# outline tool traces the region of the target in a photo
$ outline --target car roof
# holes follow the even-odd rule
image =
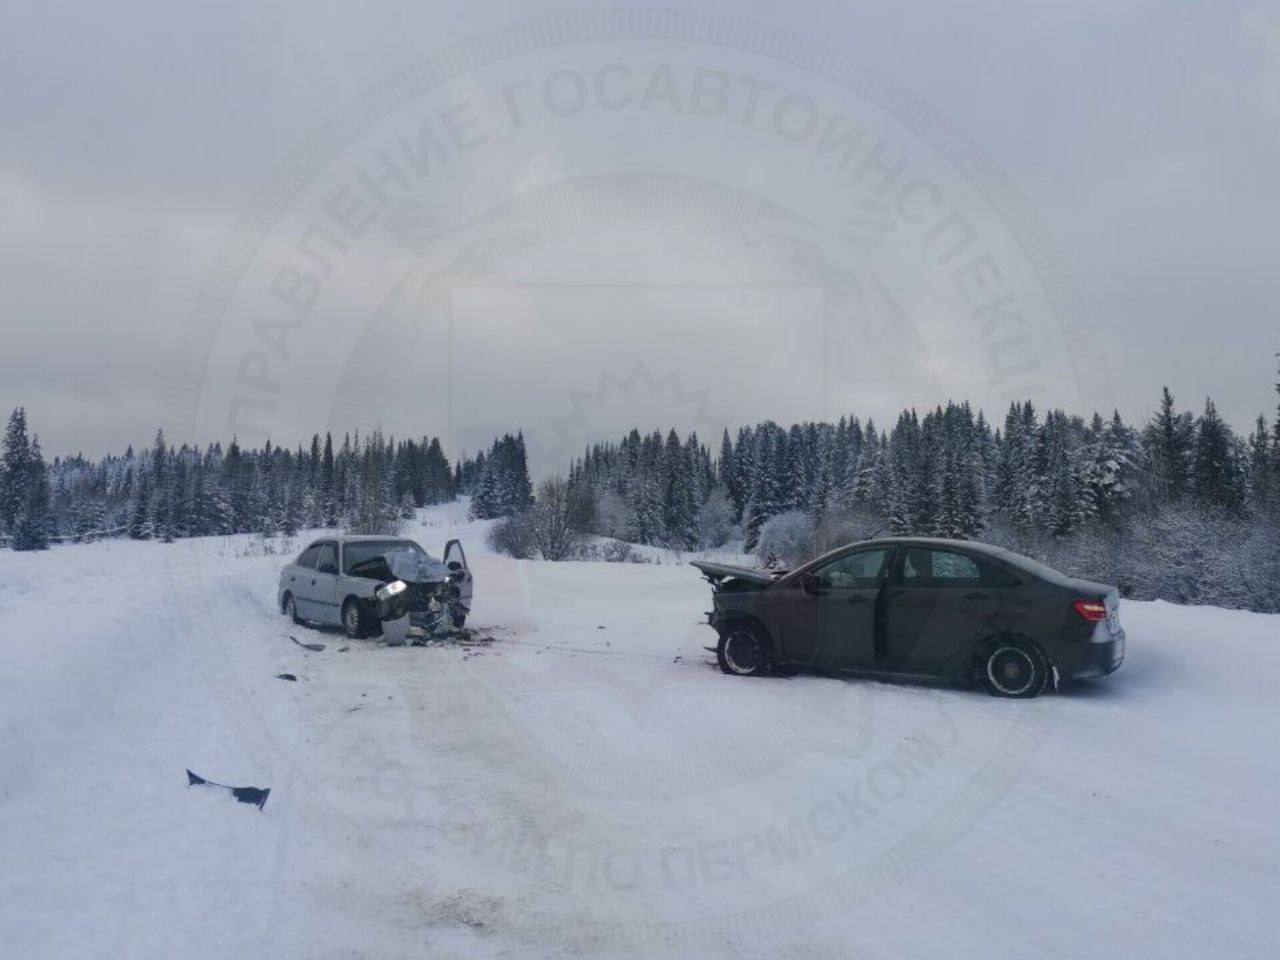
[[[364,535],[337,534],[318,537],[311,544],[326,542],[350,543],[369,542],[413,542],[408,538],[400,536],[386,535]]]
[[[848,545],[852,546],[887,545],[928,546],[943,548],[955,548],[996,557],[1003,557],[1011,553],[1003,548],[977,541],[941,538],[897,536],[899,537],[883,537]]]
[[[1036,569],[1028,569],[1026,564],[1034,562],[1002,547],[976,541],[943,538],[892,536],[853,542],[833,549],[796,569],[805,569],[827,559],[858,549],[901,546],[920,546],[950,549],[982,555],[1017,567],[1024,572],[1042,576]]]

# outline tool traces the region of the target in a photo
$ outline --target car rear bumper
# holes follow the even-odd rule
[[[1125,636],[1122,630],[1105,642],[1093,642],[1076,646],[1064,663],[1058,664],[1059,671],[1068,679],[1084,679],[1108,675],[1115,672],[1122,665],[1125,655]]]

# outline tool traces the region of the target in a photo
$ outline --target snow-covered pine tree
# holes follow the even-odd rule
[[[305,491],[305,476],[290,481],[286,489],[284,497],[284,507],[280,523],[280,532],[289,537],[295,536],[303,523]]]
[[[1033,404],[1029,400],[1022,404],[1013,403],[1006,419],[1001,471],[1001,504],[1005,514],[1014,529],[1024,536],[1030,533],[1034,526],[1039,494],[1036,465],[1036,448],[1039,429]]]
[[[1076,482],[1071,439],[1065,414],[1057,410],[1050,410],[1038,436],[1041,454],[1037,459],[1041,466],[1043,480],[1038,485],[1044,494],[1040,499],[1038,516],[1043,528],[1056,537],[1064,537],[1077,530],[1082,521],[1079,508],[1081,497]]]
[[[637,472],[631,483],[628,496],[631,513],[629,539],[637,543],[654,544],[661,542],[664,533],[663,512],[663,502],[658,457],[650,438],[646,438],[645,449],[637,463]]]
[[[491,461],[484,464],[472,488],[469,515],[474,519],[492,519],[499,515],[496,502],[495,477],[495,468]]]
[[[1084,480],[1092,501],[1092,514],[1107,522],[1114,518],[1134,492],[1139,454],[1135,435],[1121,420],[1118,411],[1114,411],[1111,420],[1104,424],[1100,415],[1095,414],[1089,433],[1085,458]]]
[[[190,536],[190,519],[187,512],[187,507],[189,500],[187,485],[188,481],[187,464],[182,454],[177,452],[170,457],[169,472],[165,486],[163,507],[165,519],[163,533],[165,541],[170,543],[173,539]]]
[[[335,465],[332,436],[327,430],[322,452],[318,488],[319,510],[321,525],[332,528],[337,525],[338,510],[335,489]]]
[[[1195,439],[1195,422],[1189,413],[1177,413],[1172,393],[1165,387],[1162,392],[1159,410],[1146,427],[1143,434],[1143,444],[1152,495],[1158,504],[1175,504],[1181,500],[1189,486],[1191,461]]]
[[[883,448],[873,420],[869,419],[865,429],[861,434],[860,451],[856,460],[850,457],[850,464],[854,474],[846,483],[845,506],[854,509],[864,509],[881,510],[881,491],[878,483],[883,453]]]
[[[1267,483],[1270,493],[1270,516],[1280,524],[1280,400],[1278,399],[1275,419],[1272,425],[1272,440],[1270,464],[1270,477]],[[1275,386],[1278,398],[1280,398],[1280,377],[1278,377]]]
[[[983,424],[975,423],[971,408],[967,403],[957,406],[949,403],[947,413],[948,427],[946,437],[948,460],[947,469],[953,472],[956,495],[956,520],[954,537],[971,540],[980,534],[985,524],[985,470],[982,460],[982,439],[980,435]]]
[[[27,455],[24,501],[18,512],[13,529],[12,546],[14,550],[25,551],[48,549],[50,536],[57,532],[51,529],[50,498],[50,485],[38,438],[33,436]]]
[[[137,470],[137,477],[133,485],[133,501],[128,528],[129,537],[136,540],[150,539],[153,535],[154,529],[152,519],[152,487],[150,473],[145,464],[140,464],[141,469]]]
[[[888,449],[883,451],[878,479],[882,489],[882,511],[891,532],[896,535],[906,535],[912,532],[912,518],[906,484],[900,473],[899,459],[893,450],[893,442],[890,438]]]
[[[831,439],[830,462],[829,500],[833,509],[845,511],[856,509],[860,499],[859,484],[864,466],[864,446],[866,442],[860,420],[856,417],[842,418]]]
[[[741,482],[738,470],[738,461],[727,427],[723,430],[717,462],[717,472],[719,483],[723,487],[733,506],[735,518],[740,517],[743,505]]]
[[[439,437],[432,437],[429,442],[423,455],[425,479],[424,499],[427,504],[441,503],[450,500],[455,495],[454,478],[448,460],[443,451]]]
[[[14,528],[18,515],[27,502],[31,455],[25,408],[19,407],[14,409],[9,418],[0,453],[0,530],[11,532]]]
[[[932,510],[929,503],[928,476],[921,450],[922,440],[920,422],[915,410],[906,410],[901,412],[890,435],[888,451],[894,488],[888,496],[889,502],[886,515],[894,532],[900,534],[928,532],[921,522]]]
[[[693,474],[695,467],[688,450],[681,442],[675,430],[671,429],[666,439],[661,465],[661,476],[663,488],[663,525],[665,542],[674,549],[683,550],[693,549],[698,543],[698,502],[694,487],[695,481]]]
[[[1244,504],[1244,490],[1243,475],[1236,455],[1234,435],[1230,428],[1220,417],[1212,400],[1206,399],[1204,411],[1197,423],[1191,470],[1192,491],[1199,502],[1232,510],[1239,510]]]
[[[957,539],[964,539],[967,526],[961,505],[961,481],[957,450],[953,444],[946,443],[939,457],[940,468],[937,477],[937,498],[932,528],[929,532],[938,537]]]
[[[828,424],[811,424],[813,430],[807,433],[806,442],[812,444],[812,476],[808,501],[808,513],[816,522],[828,514],[838,490],[835,480],[837,468],[836,431]]]
[[[757,429],[754,446],[754,467],[750,497],[746,513],[746,549],[755,550],[761,526],[772,517],[786,511],[791,500],[790,452],[787,433],[772,421],[767,421]]]
[[[522,431],[518,431],[511,448],[511,457],[507,482],[508,493],[506,506],[509,511],[516,512],[523,511],[532,505],[534,501],[532,485],[528,468],[526,445]]]
[[[1272,479],[1270,433],[1264,416],[1258,415],[1255,428],[1249,439],[1249,499],[1255,510],[1262,515],[1266,515],[1270,512],[1273,493],[1271,483]]]

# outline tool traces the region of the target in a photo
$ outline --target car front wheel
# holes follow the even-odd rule
[[[1049,681],[1049,665],[1038,649],[1031,644],[1015,640],[1001,640],[991,645],[980,665],[980,673],[984,688],[993,696],[1008,698],[1033,698],[1043,692]]]
[[[767,642],[759,630],[750,626],[744,625],[731,627],[722,634],[717,649],[717,656],[720,667],[724,673],[736,676],[758,676],[768,672],[770,660]]]
[[[350,599],[344,606],[342,612],[342,623],[348,638],[359,639],[365,636],[367,629],[366,618],[358,601]]]

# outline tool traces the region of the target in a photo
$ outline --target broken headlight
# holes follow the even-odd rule
[[[388,601],[404,593],[407,589],[407,584],[401,580],[396,580],[379,587],[375,592],[376,598],[381,601]]]

